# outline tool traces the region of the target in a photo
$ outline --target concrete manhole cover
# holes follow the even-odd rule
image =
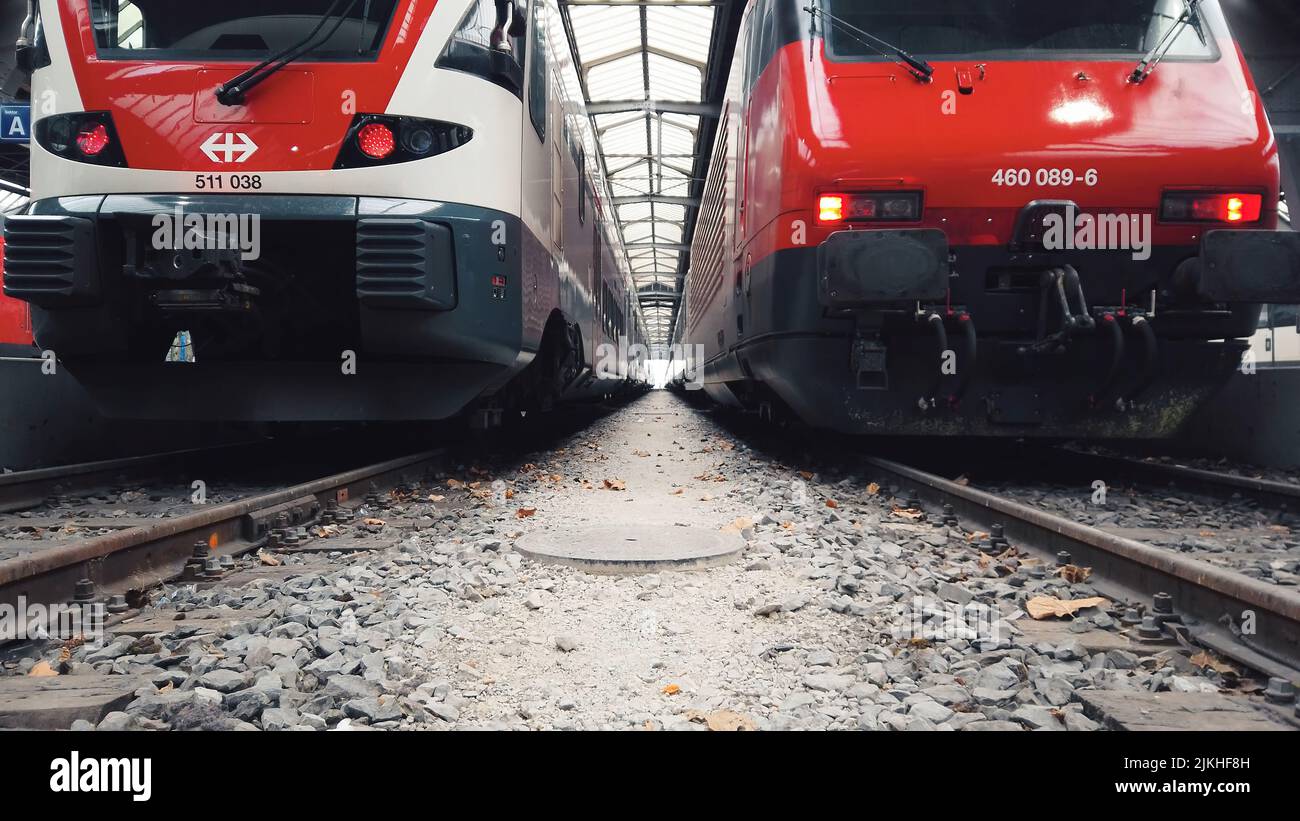
[[[515,546],[517,551],[534,560],[571,566],[595,573],[631,574],[700,569],[722,565],[736,558],[746,545],[738,532],[689,527],[621,525],[570,529],[557,532],[534,533],[520,539]]]

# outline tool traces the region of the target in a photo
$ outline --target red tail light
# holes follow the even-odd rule
[[[908,192],[880,192],[845,194],[823,194],[818,197],[817,205],[818,223],[825,225],[862,221],[919,222],[921,213],[921,192]]]
[[[360,129],[357,135],[358,146],[364,154],[374,159],[383,159],[391,155],[396,150],[396,140],[392,129],[381,123],[370,123]]]
[[[821,195],[818,200],[818,222],[826,224],[843,222],[845,197],[841,195]]]
[[[106,126],[102,123],[86,123],[79,131],[76,137],[76,144],[81,153],[88,157],[94,157],[102,153],[109,145],[111,140]]]
[[[1263,195],[1255,193],[1178,192],[1166,193],[1162,203],[1161,218],[1163,222],[1213,222],[1229,224],[1251,224],[1259,221],[1262,215]]]

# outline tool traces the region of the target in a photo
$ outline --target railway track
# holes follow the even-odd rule
[[[1193,641],[1254,670],[1294,682],[1300,675],[1300,595],[1292,588],[1275,585],[1136,539],[1126,537],[1008,497],[1005,487],[995,493],[890,459],[866,457],[866,468],[881,481],[911,491],[936,509],[951,509],[967,531],[981,531],[1004,540],[993,547],[1012,546],[1034,552],[1055,563],[1089,567],[1093,574],[1088,582],[1101,594],[1124,605],[1132,628],[1146,641]],[[1159,476],[1198,480],[1203,488],[1213,482],[1201,472],[1160,471]],[[1271,498],[1280,488],[1257,488]],[[1246,487],[1235,480],[1231,487]]]
[[[0,530],[8,531],[0,546],[0,605],[16,605],[20,601],[48,603],[108,601],[110,612],[130,608],[140,593],[162,582],[188,575],[198,581],[217,581],[232,571],[234,558],[266,546],[294,547],[309,537],[305,526],[323,521],[350,520],[352,509],[364,503],[367,496],[417,478],[437,465],[445,450],[427,450],[285,484],[255,485],[245,483],[226,490],[211,503],[175,505],[178,490],[189,502],[189,485],[153,485],[147,490],[78,498],[64,493],[51,500],[59,507],[0,519]],[[190,452],[6,475],[10,504],[28,500],[52,486],[68,489],[70,481],[99,486],[105,476],[123,482],[123,470],[134,471],[137,481],[205,453]],[[106,495],[129,500],[133,496],[150,508],[141,515],[114,516]],[[14,531],[44,533],[47,527],[55,536],[37,541],[14,539]],[[198,558],[199,568],[186,568]]]

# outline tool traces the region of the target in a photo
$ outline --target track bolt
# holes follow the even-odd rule
[[[125,596],[121,594],[115,594],[110,599],[106,607],[107,612],[113,614],[118,614],[126,612],[130,609]]]
[[[994,523],[990,529],[989,543],[997,553],[1003,552],[1010,547],[1009,541],[1005,538],[1004,525],[1001,523]]]
[[[207,542],[202,541],[194,543],[192,555],[192,559],[207,560],[209,553],[209,546]]]
[[[1271,677],[1264,693],[1266,699],[1270,702],[1276,704],[1289,704],[1296,700],[1296,688],[1289,680],[1279,677]]]
[[[1155,618],[1151,616],[1147,616],[1143,620],[1138,629],[1138,635],[1140,639],[1148,641],[1156,641],[1164,638],[1164,632]]]
[[[79,604],[86,604],[95,601],[95,584],[90,579],[82,579],[75,582],[73,602]]]
[[[953,506],[949,503],[944,503],[942,510],[943,510],[942,523],[945,526],[954,528],[959,526],[959,521],[955,513]]]
[[[1120,618],[1121,624],[1131,627],[1141,624],[1143,620],[1142,616],[1137,608],[1127,608]]]
[[[281,541],[284,547],[295,547],[300,544],[301,540],[295,531],[287,531]]]
[[[229,555],[222,555],[219,560],[219,564],[222,570],[226,571],[234,569],[235,565],[235,562],[233,557]]]
[[[1072,564],[1072,555],[1067,551],[1059,551],[1056,557],[1058,566],[1064,566]]]
[[[1180,618],[1174,611],[1174,605],[1172,597],[1168,593],[1160,592],[1153,597],[1153,615],[1157,622],[1162,625],[1168,622],[1179,622]]]
[[[282,530],[277,528],[271,531],[268,536],[268,548],[273,549],[279,548],[282,545],[284,534]]]
[[[214,557],[210,557],[205,561],[204,568],[204,575],[209,577],[220,576],[222,572],[219,560]]]

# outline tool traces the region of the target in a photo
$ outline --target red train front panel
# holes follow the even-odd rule
[[[1245,346],[1229,340],[1252,333],[1261,296],[1283,301],[1299,276],[1294,238],[1277,242],[1278,150],[1255,87],[1216,3],[1207,2],[1182,23],[1183,0],[1121,0],[1113,3],[1051,4],[928,1],[859,3],[829,0],[813,6],[782,0],[751,3],[737,49],[725,114],[692,258],[687,335],[709,349],[709,391],[724,402],[783,405],[809,421],[850,432],[1128,437],[1170,435],[1237,365]],[[1138,65],[1167,34],[1171,45],[1162,59]],[[1272,267],[1271,279],[1242,273]]]

